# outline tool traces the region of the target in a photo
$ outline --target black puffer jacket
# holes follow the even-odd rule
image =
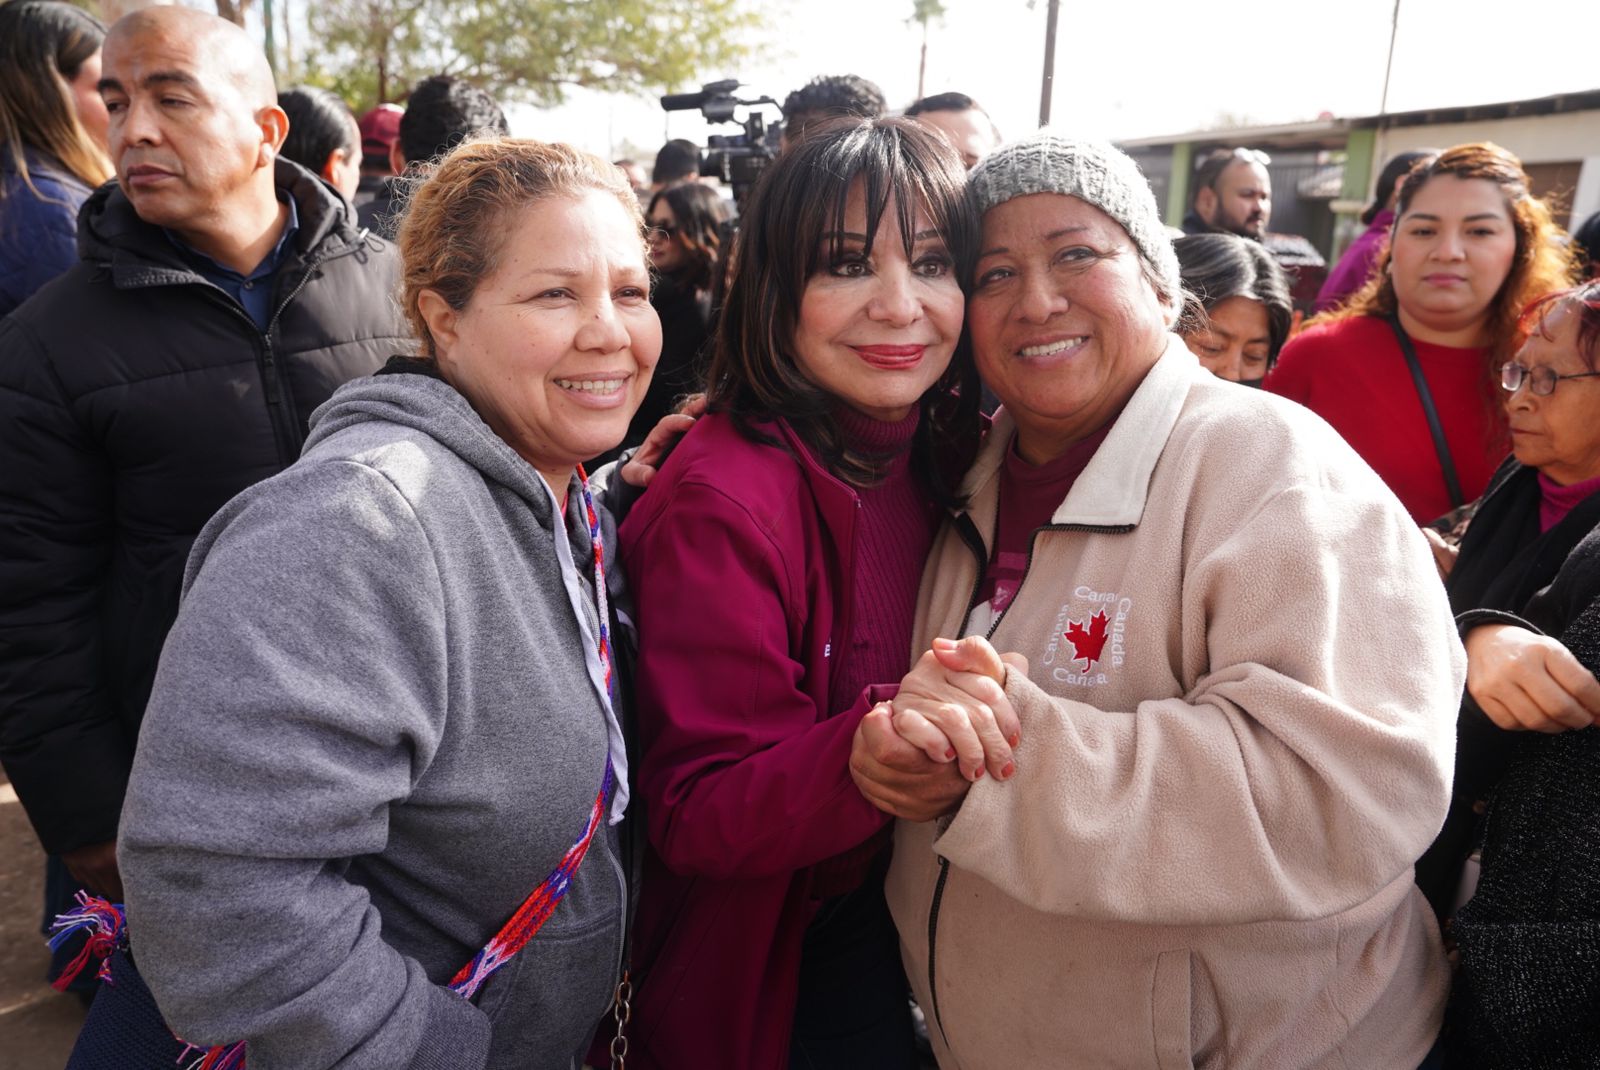
[[[114,838],[134,742],[163,640],[175,616],[182,571],[193,539],[212,514],[244,488],[283,469],[298,457],[311,411],[345,381],[375,371],[389,354],[411,349],[395,297],[399,263],[390,244],[355,229],[343,201],[308,172],[280,159],[275,179],[296,201],[300,226],[274,279],[273,317],[264,334],[236,302],[190,268],[163,230],[141,221],[116,185],[97,190],[79,215],[79,262],[0,323],[0,758],[46,849],[55,854]]]

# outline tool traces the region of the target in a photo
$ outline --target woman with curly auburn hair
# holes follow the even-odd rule
[[[1287,345],[1265,388],[1306,405],[1330,422],[1395,491],[1417,522],[1425,523],[1480,496],[1506,450],[1505,424],[1498,395],[1499,366],[1513,358],[1520,342],[1519,314],[1533,300],[1571,284],[1574,260],[1547,206],[1532,194],[1518,158],[1488,142],[1456,146],[1409,173],[1400,188],[1393,231],[1373,279],[1342,307],[1319,318]]]

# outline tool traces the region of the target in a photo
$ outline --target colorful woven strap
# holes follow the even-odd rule
[[[594,583],[599,625],[598,656],[602,666],[607,699],[614,704],[616,699],[609,625],[609,607],[604,560],[604,549],[599,515],[590,491],[585,470],[581,464],[577,467],[594,557]]]
[[[572,878],[582,861],[597,831],[604,823],[607,805],[614,782],[613,767],[608,758],[602,786],[595,799],[584,831],[566,852],[555,870],[536,887],[502,928],[452,979],[448,987],[471,1001],[479,989],[495,972],[508,963],[525,947],[548,919],[569,890]]]
[[[605,823],[607,807],[615,782],[615,769],[608,753],[602,784],[595,798],[585,828],[549,876],[534,889],[496,935],[455,975],[448,987],[470,1001],[489,977],[512,960],[532,939],[561,902],[598,829]],[[615,700],[609,626],[609,608],[605,577],[604,550],[600,521],[583,467],[577,469],[594,558],[594,588],[599,625],[598,653],[608,700]]]
[[[200,1058],[188,1066],[184,1070],[246,1070],[246,1047],[243,1041],[229,1045],[218,1046],[207,1049],[200,1049],[192,1045],[188,1046],[179,1058],[184,1058],[194,1051],[202,1052]]]

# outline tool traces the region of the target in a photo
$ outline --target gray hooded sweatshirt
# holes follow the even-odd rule
[[[575,480],[565,523],[545,483],[446,382],[421,374],[383,374],[347,384],[316,412],[302,459],[230,501],[202,531],[188,563],[180,614],[164,648],[123,811],[119,843],[133,956],[175,1033],[198,1045],[246,1039],[250,1070],[558,1069],[574,1066],[613,993],[622,945],[626,889],[613,824],[603,822],[566,896],[534,940],[469,1002],[443,987],[551,871],[582,832],[619,736],[600,691],[589,531]]]

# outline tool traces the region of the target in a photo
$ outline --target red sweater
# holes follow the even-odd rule
[[[1386,321],[1371,317],[1352,317],[1310,329],[1289,342],[1263,387],[1306,406],[1330,423],[1387,484],[1418,523],[1426,523],[1450,511],[1452,506],[1424,411],[1398,343]],[[1503,416],[1488,407],[1485,392],[1487,349],[1451,347],[1413,340],[1452,455],[1465,501],[1479,498],[1507,449]]]

